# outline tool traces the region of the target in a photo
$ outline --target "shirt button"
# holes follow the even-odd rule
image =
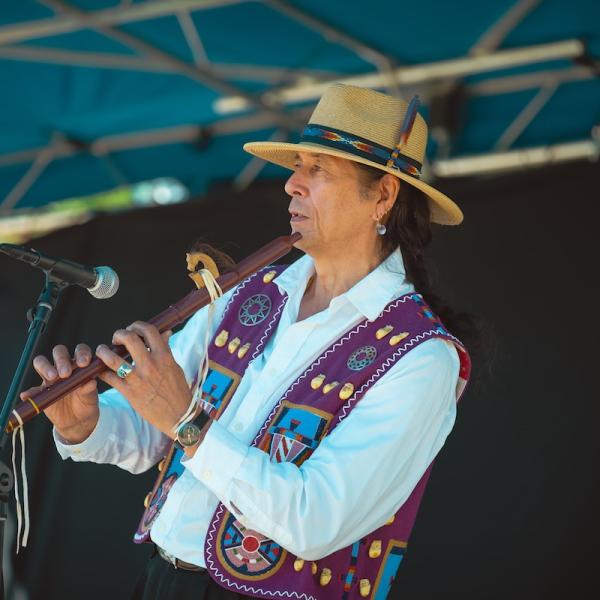
[[[203,476],[206,480],[210,480],[212,476],[212,472],[208,469],[207,469],[203,471]]]
[[[237,432],[242,432],[244,429],[244,427],[242,423],[240,422],[236,422],[234,425],[234,431]]]

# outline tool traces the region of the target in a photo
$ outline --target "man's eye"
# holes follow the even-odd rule
[[[311,168],[311,172],[316,172],[322,169],[321,168],[319,165],[313,165]]]

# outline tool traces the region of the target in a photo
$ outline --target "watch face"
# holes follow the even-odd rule
[[[186,423],[179,429],[177,434],[177,438],[179,442],[182,446],[187,447],[192,446],[198,442],[200,437],[200,429],[195,424],[191,423]]]

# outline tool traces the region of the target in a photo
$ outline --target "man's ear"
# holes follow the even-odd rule
[[[380,218],[390,210],[395,202],[399,192],[401,183],[400,179],[390,174],[385,174],[379,181],[379,188],[380,196],[377,205],[376,211]]]

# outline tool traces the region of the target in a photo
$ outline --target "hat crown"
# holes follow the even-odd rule
[[[309,123],[346,132],[393,150],[399,142],[401,127],[409,105],[405,100],[384,94],[370,89],[342,84],[335,84],[327,88],[309,119]],[[422,163],[424,158],[428,132],[427,126],[421,115],[417,114],[411,134],[402,149],[403,154]]]

